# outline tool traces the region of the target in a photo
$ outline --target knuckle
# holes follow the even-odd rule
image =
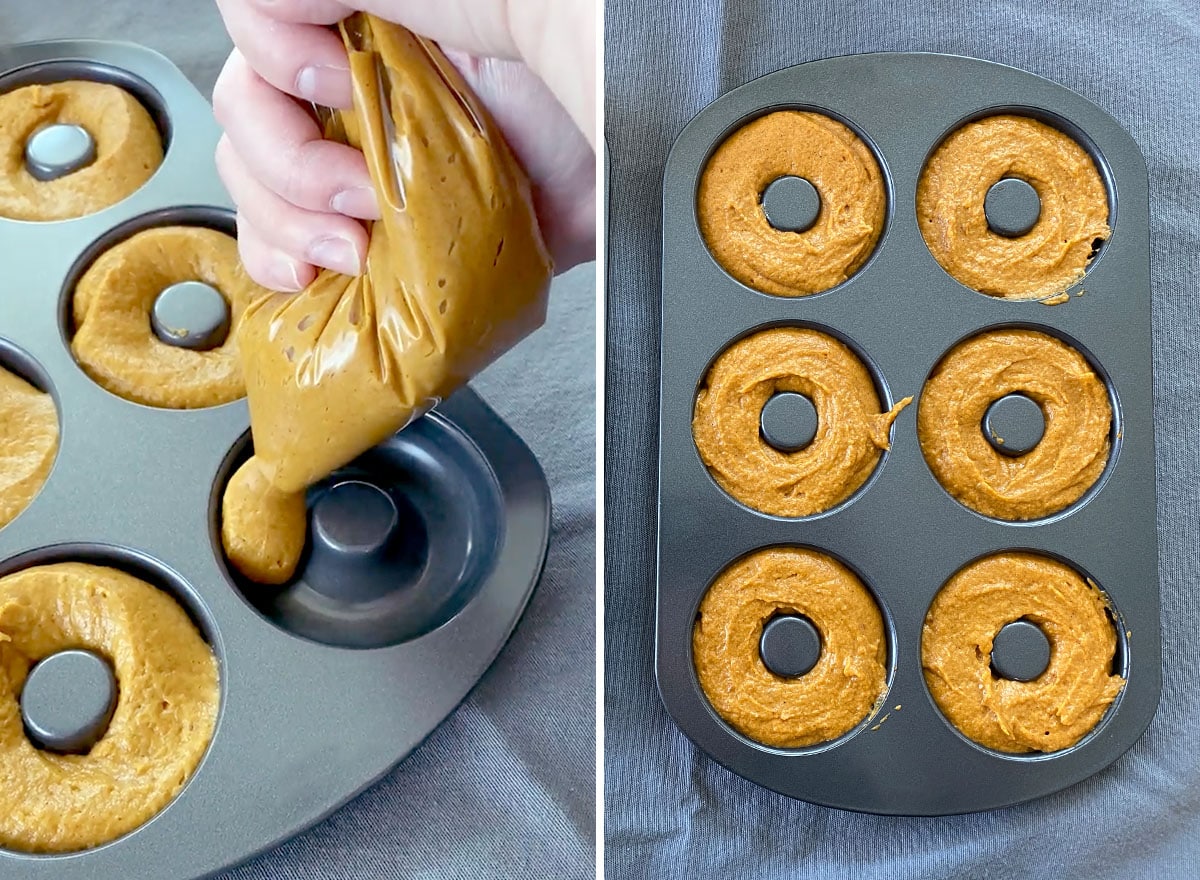
[[[230,172],[230,160],[232,149],[227,138],[222,136],[214,152],[214,159],[218,174],[221,178],[226,188],[232,192],[233,186],[232,176]]]
[[[226,61],[218,76],[213,88],[213,104],[214,116],[224,128],[236,112],[239,96],[244,90],[240,83],[244,78],[244,62],[235,48]]]
[[[321,203],[323,178],[328,177],[329,171],[327,164],[321,161],[320,142],[315,141],[299,144],[287,152],[285,162],[285,169],[282,179],[283,190],[280,194],[288,201],[298,206],[314,210],[328,210],[328,205]]]

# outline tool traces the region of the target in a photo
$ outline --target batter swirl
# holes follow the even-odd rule
[[[137,99],[118,86],[88,81],[65,81],[56,84],[26,86],[0,96],[0,216],[19,220],[38,221],[66,220],[99,211],[128,197],[148,181],[163,162],[163,142],[153,119]],[[25,150],[28,139],[43,127],[62,123],[82,126],[92,137],[97,157],[85,167],[53,180],[41,181],[30,174],[25,165]]]
[[[213,734],[219,701],[218,670],[213,653],[181,607],[161,590],[122,571],[93,565],[67,562],[26,569],[0,579],[0,779],[0,847],[32,852],[69,852],[101,845],[137,828],[163,809],[178,793],[199,764]],[[38,661],[58,651],[85,647],[111,662],[119,685],[118,703],[105,735],[83,756],[40,751],[25,736],[18,697],[29,670]]]
[[[927,687],[942,712],[964,735],[988,748],[1006,752],[1057,751],[1074,745],[1097,725],[1126,683],[1112,668],[1117,639],[1106,599],[1096,586],[1065,564],[1032,553],[1000,553],[972,563],[953,576],[935,597],[923,626],[922,661]],[[1008,680],[994,675],[990,661],[993,639],[1003,626],[1024,618],[1040,627],[1052,646],[1048,668],[1033,681]]]
[[[733,344],[720,355],[709,370],[694,405],[693,432],[699,454],[720,487],[745,505],[774,516],[797,517],[819,513],[844,501],[867,481],[888,446],[891,423],[912,398],[905,398],[884,413],[869,370],[848,347],[830,335],[807,328],[783,327],[760,331]],[[780,452],[761,438],[760,417],[764,404],[777,392],[797,392],[810,398],[818,413],[817,435],[806,448],[793,452]]]
[[[918,436],[925,459],[936,478],[958,501],[984,515],[1007,520],[1029,520],[1052,515],[1077,501],[1102,475],[1109,457],[1113,414],[1105,384],[1078,351],[1054,337],[1031,329],[988,331],[957,345],[938,364],[923,390],[918,411]],[[994,449],[980,425],[991,402],[1012,393],[1020,393],[1037,402],[1046,418],[1042,440],[1026,454],[1014,458]]]
[[[701,233],[716,261],[733,277],[752,288],[777,296],[801,296],[820,292],[844,282],[868,260],[882,232],[888,200],[881,170],[868,145],[843,123],[821,113],[787,110],[764,115],[734,132],[714,152],[703,170],[698,189],[697,210]],[[803,177],[817,190],[822,206],[814,224],[803,232],[780,230],[770,225],[761,205],[762,193],[775,179],[787,176]]]
[[[985,294],[1012,299],[1035,299],[1059,294],[1083,277],[1097,243],[1109,237],[1107,192],[1091,155],[1066,134],[1035,119],[1013,115],[999,115],[971,122],[949,136],[930,157],[918,184],[917,211],[920,227],[932,255],[947,272],[963,284]],[[990,187],[1005,178],[1017,178],[1033,186],[1042,208],[1036,224],[1026,234],[1012,239],[991,231],[983,208]]]
[[[872,595],[851,571],[827,554],[801,548],[771,548],[755,552],[730,566],[713,582],[701,602],[693,636],[693,653],[697,675],[703,690],[716,712],[735,729],[758,742],[781,748],[804,747],[835,739],[856,726],[877,707],[886,686],[887,647],[882,615]],[[765,624],[781,613],[807,616],[821,634],[822,650],[815,667],[799,677],[782,677],[770,671],[761,660],[759,644]]]
[[[76,358],[92,379],[107,390],[133,402],[162,408],[187,409],[221,405],[245,396],[246,390],[237,350],[236,335],[232,330],[223,344],[205,352],[165,344],[153,333],[150,314],[158,295],[168,286],[187,281],[201,281],[217,289],[229,304],[234,328],[251,300],[269,294],[250,279],[239,260],[236,239],[215,230],[191,226],[147,228],[101,254],[78,281],[73,300],[75,332],[71,345]]]

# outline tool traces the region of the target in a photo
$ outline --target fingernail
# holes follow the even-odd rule
[[[346,275],[358,275],[361,271],[362,257],[354,243],[347,239],[337,236],[319,238],[308,247],[306,257],[312,262]]]
[[[304,286],[300,280],[296,263],[290,258],[280,254],[274,260],[270,270],[273,284],[269,285],[275,289],[290,292],[299,292]]]
[[[335,194],[331,200],[330,207],[335,212],[360,219],[378,219],[379,215],[378,205],[373,187],[360,186],[346,189]]]
[[[322,98],[341,91],[349,73],[348,69],[325,65],[319,66],[308,66],[300,70],[296,79],[296,89],[300,96],[312,101],[318,101]]]

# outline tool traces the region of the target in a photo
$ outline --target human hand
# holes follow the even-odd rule
[[[499,2],[454,0],[431,4],[409,0],[375,0],[343,4],[326,0],[217,0],[235,46],[213,92],[216,116],[226,131],[217,148],[217,167],[238,208],[239,246],[246,269],[257,282],[279,290],[299,291],[314,279],[318,266],[353,275],[362,271],[368,236],[360,221],[378,218],[378,208],[362,154],[348,146],[324,140],[306,102],[343,109],[351,105],[351,85],[345,49],[337,35],[325,27],[358,8],[395,20],[445,43],[444,51],[490,111],[531,180],[539,222],[559,271],[593,258],[595,188],[591,114],[594,100],[594,64],[573,64],[574,76],[558,98],[534,65],[555,71],[563,42],[529,36],[523,17],[503,18]],[[591,8],[591,0],[579,3],[547,3],[547,8]],[[555,13],[545,23],[565,27],[563,13]],[[583,130],[573,120],[569,105],[585,118]],[[594,24],[586,38],[594,54]]]

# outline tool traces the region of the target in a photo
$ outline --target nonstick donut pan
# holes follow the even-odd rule
[[[818,60],[763,76],[719,98],[696,116],[679,135],[665,167],[664,184],[656,672],[662,700],[682,731],[717,762],[766,788],[822,805],[881,814],[940,815],[992,809],[1040,797],[1073,784],[1113,763],[1140,738],[1156,711],[1161,685],[1152,387],[1147,169],[1136,143],[1111,117],[1089,101],[1036,75],[981,60],[932,54],[871,54]],[[922,626],[934,596],[955,572],[983,556],[1008,550],[1038,553],[1066,563],[1095,582],[1108,597],[1118,642],[1111,672],[1125,676],[1126,687],[1088,736],[1058,752],[1004,753],[967,740],[943,717],[925,685],[921,659]],[[878,601],[888,639],[887,690],[871,714],[846,735],[817,746],[790,750],[759,745],[727,724],[710,705],[695,672],[692,641],[700,600],[719,573],[751,551],[772,546],[802,546],[830,554],[859,575]],[[1028,522],[993,520],[961,505],[935,480],[918,443],[916,416],[926,379],[947,351],[980,331],[1016,326],[1041,330],[1076,347],[1107,385],[1114,416],[1107,470],[1089,491],[1060,513]],[[761,514],[726,495],[706,469],[692,435],[693,408],[709,366],[726,347],[755,330],[788,325],[810,326],[847,341],[871,369],[885,410],[905,396],[914,398],[892,425],[891,446],[866,484],[849,500],[819,515],[791,519]],[[998,113],[1032,116],[1068,134],[1091,154],[1108,191],[1110,234],[1065,302],[1054,305],[989,297],[960,284],[935,262],[918,226],[916,199],[919,177],[932,150],[965,122]],[[764,294],[734,280],[709,253],[697,220],[698,181],[709,157],[732,131],[778,108],[814,110],[843,121],[869,145],[882,170],[888,201],[882,234],[870,259],[844,283],[816,295],[789,298]],[[996,641],[992,659],[996,673],[1021,682],[1045,667],[1045,642],[1022,621]],[[820,647],[819,635],[789,622],[762,639],[763,664],[785,675],[810,667]],[[815,416],[795,401],[773,399],[761,425],[778,449],[807,442]],[[996,234],[1018,235],[1029,222],[1027,193],[1010,181],[988,197],[989,220]],[[1040,430],[1018,398],[995,410],[988,424],[994,434],[1009,433],[1016,454],[1038,442]],[[763,199],[764,208],[802,227],[815,215],[810,192],[794,187]]]
[[[219,515],[224,483],[251,449],[246,401],[201,410],[175,411],[132,404],[101,389],[78,366],[70,351],[69,297],[73,281],[103,249],[143,228],[180,222],[234,231],[233,213],[211,158],[220,133],[206,101],[167,59],[145,48],[127,44],[73,41],[0,47],[0,92],[28,84],[81,78],[113,82],[133,91],[152,112],[167,142],[165,161],[153,178],[132,196],[105,210],[68,222],[35,223],[0,220],[0,244],[8,263],[0,289],[0,364],[54,395],[62,436],[55,466],[40,494],[0,535],[0,576],[51,560],[95,562],[124,569],[167,590],[187,609],[212,646],[219,662],[221,697],[216,732],[201,764],[177,798],[141,828],[98,848],[58,857],[0,850],[0,875],[15,880],[145,877],[192,880],[226,869],[310,827],[385,774],[427,737],[462,700],[496,657],[521,615],[545,563],[551,505],[544,476],[528,447],[471,391],[467,389],[311,491],[312,544],[299,579],[281,590],[248,584],[231,574],[221,549]],[[88,658],[75,656],[38,682],[37,699],[53,708],[55,681],[76,681],[89,670]],[[74,723],[107,707],[105,699],[46,716],[49,725]],[[389,534],[391,551],[378,552]]]

